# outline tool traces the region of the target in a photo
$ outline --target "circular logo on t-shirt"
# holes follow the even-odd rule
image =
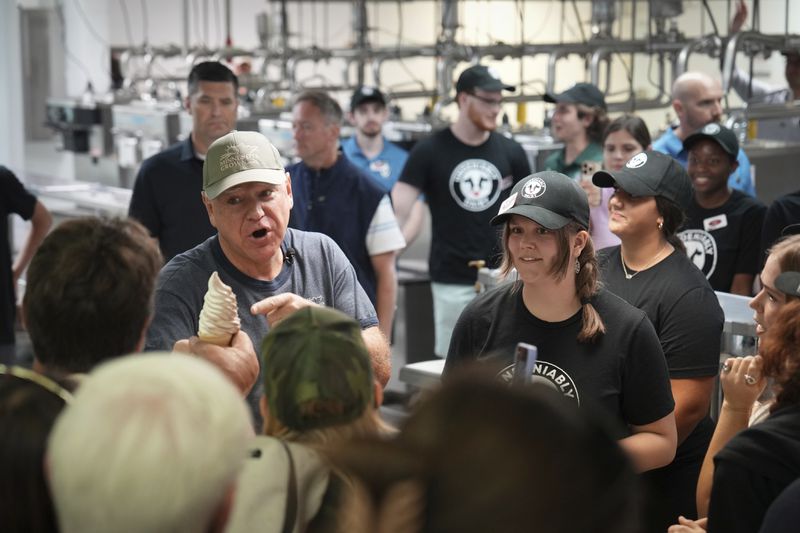
[[[532,383],[537,384],[544,384],[562,393],[567,398],[571,398],[577,405],[581,405],[577,388],[572,378],[562,369],[556,365],[542,360],[540,360],[535,363],[532,375]],[[502,369],[496,376],[502,382],[510,384],[513,377],[514,363]]]
[[[628,168],[635,169],[640,167],[647,163],[647,154],[643,152],[635,155],[624,165]]]
[[[719,125],[715,123],[710,123],[703,127],[702,132],[703,133],[709,135],[715,135],[721,131]]]
[[[501,175],[498,169],[491,163],[482,159],[468,159],[457,165],[450,176],[450,190],[454,199],[463,209],[474,212],[484,211],[495,203],[500,195],[501,185]]]
[[[531,199],[540,197],[545,192],[546,188],[546,184],[541,178],[535,177],[526,182],[522,189],[521,194],[523,197]]]
[[[709,233],[704,230],[698,229],[690,229],[680,232],[678,235],[684,244],[688,258],[704,273],[707,278],[711,277],[715,270],[718,255],[716,241]]]

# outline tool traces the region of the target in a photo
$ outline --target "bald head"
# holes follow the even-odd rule
[[[719,122],[722,112],[721,100],[723,94],[719,81],[701,72],[686,72],[675,80],[672,90],[673,105],[679,120],[679,126],[675,133],[681,140],[693,132],[712,122]]]

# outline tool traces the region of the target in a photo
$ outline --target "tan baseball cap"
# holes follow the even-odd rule
[[[279,152],[261,133],[249,131],[240,132],[235,130],[211,143],[203,167],[203,190],[209,199],[213,199],[229,188],[246,182],[260,182],[278,185],[286,182],[286,175]]]

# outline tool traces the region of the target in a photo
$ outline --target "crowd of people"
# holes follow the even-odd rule
[[[718,81],[701,72],[681,75],[672,88],[677,124],[653,142],[646,123],[634,114],[609,118],[603,93],[587,82],[543,97],[553,104],[553,133],[562,145],[535,174],[521,145],[494,131],[508,86],[489,66],[471,65],[456,80],[457,119],[406,152],[381,135],[389,101],[377,87],[358,87],[347,114],[330,94],[313,90],[296,95],[292,108],[297,161],[290,165],[260,132],[235,131],[238,79],[224,64],[205,61],[191,70],[185,104],[194,121],[190,137],[142,164],[127,219],[77,218],[49,230],[50,215],[10,172],[0,166],[0,183],[8,192],[5,210],[33,220],[33,229],[16,263],[4,256],[0,388],[0,521],[4,530],[40,532],[147,531],[475,532],[484,531],[601,532],[776,532],[794,516],[800,476],[800,241],[792,194],[767,207],[757,201],[746,155],[732,132],[720,124],[722,94]],[[436,356],[446,358],[441,388],[419,400],[399,429],[386,424],[379,411],[390,372],[390,343],[397,293],[396,256],[418,233],[429,211],[432,225],[430,263]],[[719,361],[724,314],[714,291],[750,296],[761,341],[756,355]],[[214,272],[234,293],[241,328],[222,346],[197,336],[208,280]],[[26,289],[19,312],[35,351],[32,370],[15,365],[13,353],[14,287],[27,266]],[[476,296],[474,260],[498,269],[507,282]],[[516,380],[518,343],[538,347],[531,375]],[[708,415],[716,376],[725,395],[716,422]],[[355,136],[338,145],[344,117],[355,126]]]

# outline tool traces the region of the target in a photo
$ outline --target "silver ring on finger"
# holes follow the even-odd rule
[[[749,374],[745,374],[744,376],[744,380],[747,385],[755,385],[757,381],[757,379],[753,376]]]
[[[728,362],[726,362],[721,365],[721,371],[725,373],[726,373],[730,372],[732,367],[731,366]]]

